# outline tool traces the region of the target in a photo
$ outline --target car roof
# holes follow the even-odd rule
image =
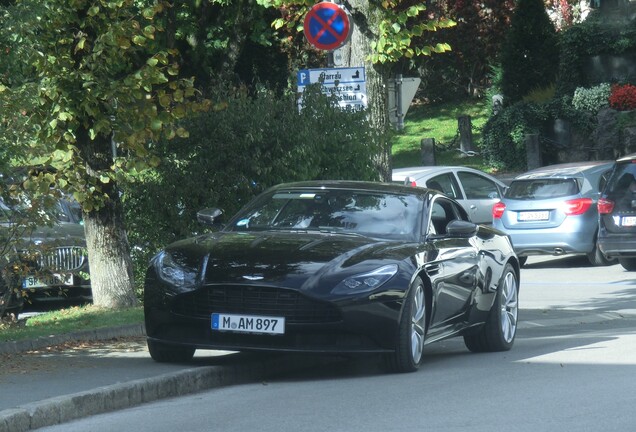
[[[617,158],[617,162],[622,162],[634,160],[636,159],[636,153],[632,153],[627,155],[626,155],[618,159]]]
[[[578,162],[558,164],[541,167],[516,176],[514,180],[518,180],[540,178],[556,178],[579,177],[584,176],[589,173],[600,171],[611,168],[614,162],[612,161],[592,161],[588,162]]]
[[[400,181],[408,178],[416,180],[425,177],[429,177],[446,172],[465,171],[480,174],[492,179],[505,188],[505,184],[498,179],[480,170],[474,168],[463,166],[416,166],[410,167],[393,169],[392,174],[393,181]]]
[[[399,184],[367,181],[341,180],[315,180],[313,181],[306,181],[285,183],[274,186],[269,190],[294,189],[314,189],[318,188],[333,189],[350,189],[398,193],[416,195],[425,195],[430,193],[429,189],[408,186]]]

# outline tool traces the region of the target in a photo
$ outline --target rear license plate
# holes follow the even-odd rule
[[[623,217],[621,221],[621,226],[636,226],[636,216],[631,216],[627,217]]]
[[[518,221],[545,221],[549,219],[549,211],[529,211],[527,212],[520,212],[518,215]]]
[[[34,275],[30,275],[23,278],[22,284],[22,288],[41,288],[54,286],[58,286],[62,285],[69,286],[73,284],[73,275],[69,273],[70,274],[62,274],[40,275],[36,276]]]
[[[226,331],[265,334],[284,334],[285,330],[285,317],[256,316],[248,315],[226,314],[212,313],[211,327],[213,331]]]

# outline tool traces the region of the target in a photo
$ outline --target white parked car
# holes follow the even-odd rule
[[[392,181],[399,183],[438,190],[458,201],[468,213],[472,221],[479,224],[492,224],[492,208],[495,203],[499,202],[508,186],[496,178],[476,169],[460,166],[420,166],[396,169],[392,170]]]

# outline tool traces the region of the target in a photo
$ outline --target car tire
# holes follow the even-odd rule
[[[426,333],[426,293],[424,284],[421,278],[418,277],[413,281],[406,297],[398,329],[396,348],[395,352],[387,355],[387,366],[390,371],[399,373],[416,371],[422,363],[423,355],[423,350]]]
[[[503,274],[499,282],[494,301],[485,324],[478,331],[464,334],[464,341],[467,348],[473,352],[489,352],[506,351],[512,348],[516,334],[518,319],[518,290],[519,286],[516,273],[512,265],[508,263],[505,267]]]
[[[147,340],[148,349],[152,359],[155,361],[163,363],[181,363],[190,361],[193,357],[196,350],[194,347],[169,344],[165,344],[154,340]]]
[[[587,257],[592,266],[606,266],[616,263],[615,259],[609,259],[603,254],[599,248],[597,243],[595,243],[593,251],[587,254]]]
[[[619,258],[618,260],[621,265],[625,270],[630,271],[636,271],[636,258]]]

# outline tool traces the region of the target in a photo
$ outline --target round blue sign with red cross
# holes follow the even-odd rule
[[[345,44],[349,39],[352,29],[349,17],[345,10],[337,4],[329,2],[322,2],[313,6],[307,14],[304,20],[304,30],[307,40],[315,47],[322,50],[334,50]]]

